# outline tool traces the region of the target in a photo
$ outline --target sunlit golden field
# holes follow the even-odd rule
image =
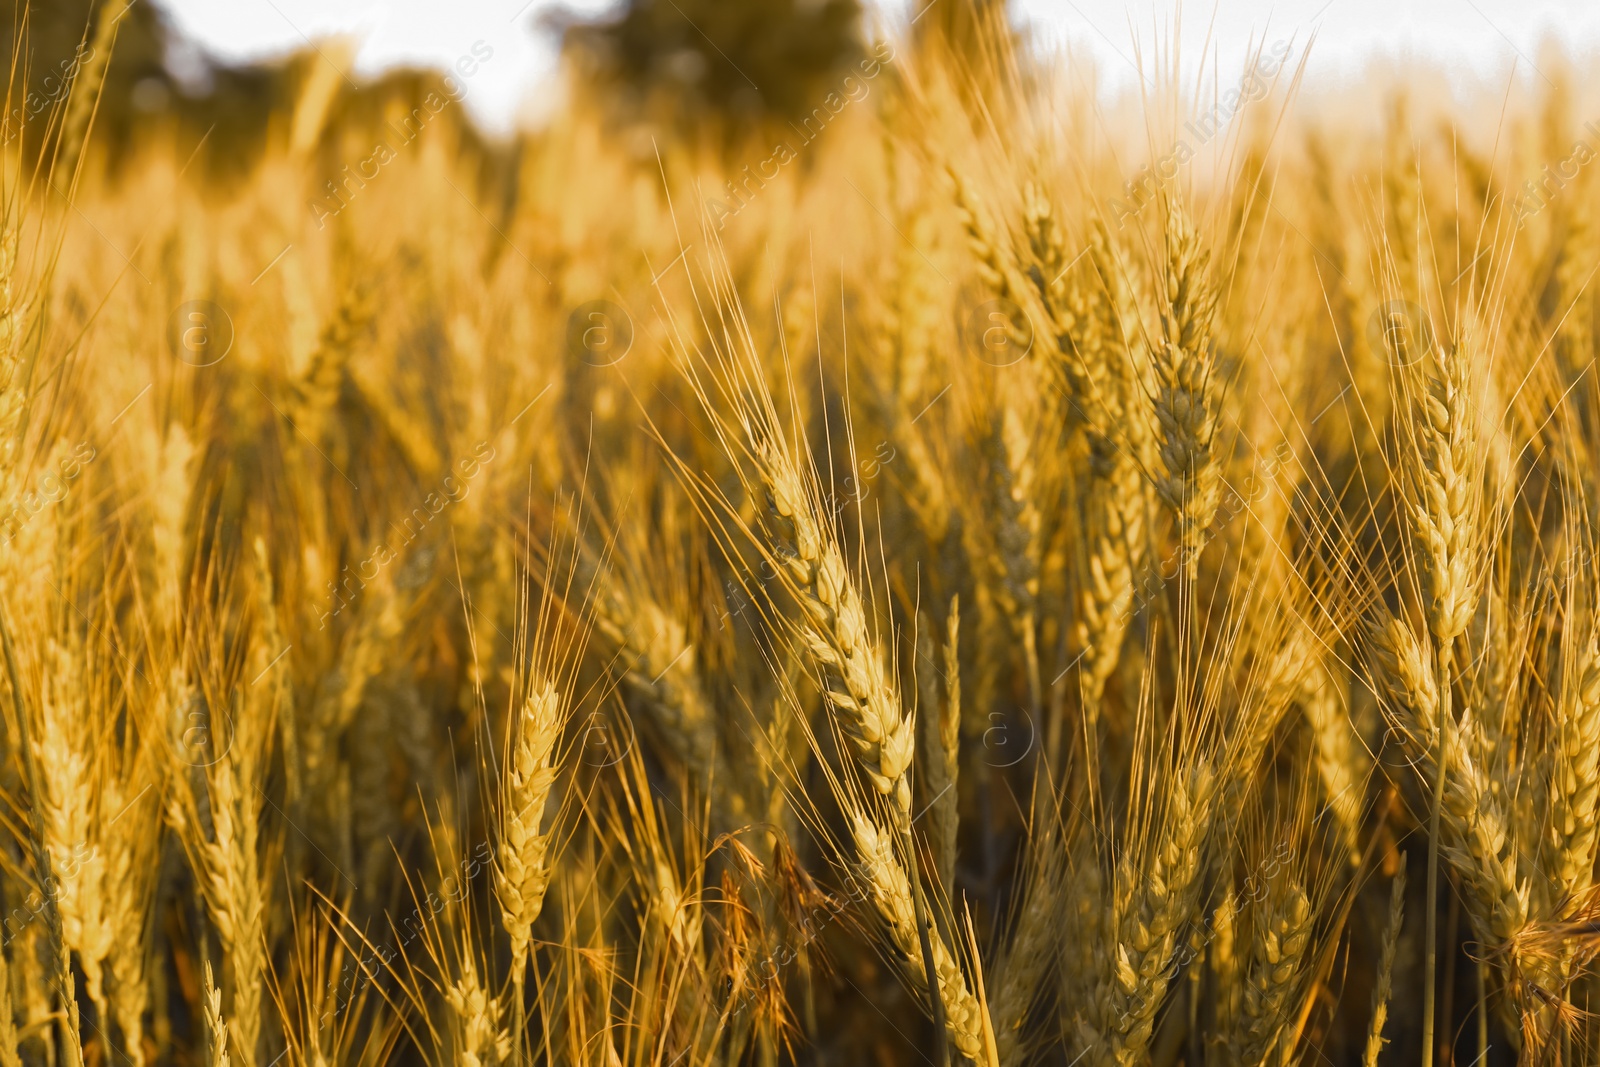
[[[1215,1066],[1600,1063],[1597,790],[1600,786],[1600,477],[1594,273],[1600,265],[1600,103],[1577,60],[1541,59],[1551,76],[1450,97],[1426,70],[1394,70],[1346,93],[1300,81],[1308,40],[1288,30],[1197,89],[1162,51],[1145,55],[1145,99],[1107,102],[1090,72],[976,20],[960,38],[876,27],[791,120],[698,127],[642,108],[624,117],[576,72],[552,123],[509,144],[484,141],[461,113],[471,63],[381,97],[307,56],[249,152],[212,130],[152,119],[111,151],[97,107],[110,33],[104,11],[68,84],[0,149],[0,713],[1,1064],[490,1065],[1067,1064]]]

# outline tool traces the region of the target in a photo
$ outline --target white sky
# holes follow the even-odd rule
[[[151,0],[172,15],[179,28],[221,57],[239,59],[276,55],[339,34],[357,38],[356,77],[396,63],[448,66],[481,40],[495,53],[466,84],[468,108],[490,129],[506,130],[518,117],[546,110],[554,56],[547,40],[532,29],[538,14],[558,6],[548,0]],[[1582,0],[1215,0],[1215,5],[1190,0],[1184,4],[1179,54],[1187,59],[1214,54],[1222,70],[1237,69],[1250,38],[1271,43],[1292,38],[1297,59],[1313,29],[1317,35],[1307,76],[1350,74],[1375,52],[1398,58],[1418,54],[1444,62],[1465,77],[1503,76],[1513,62],[1526,76],[1537,77],[1541,43],[1549,39],[1588,48],[1600,43],[1600,2]],[[1179,0],[1015,0],[1014,10],[1048,41],[1079,54],[1092,53],[1110,89],[1124,87],[1134,80],[1135,37],[1143,44],[1147,66],[1154,43],[1169,39]],[[867,0],[902,20],[923,9],[928,0]],[[565,0],[567,8],[591,14],[613,6],[613,0]]]

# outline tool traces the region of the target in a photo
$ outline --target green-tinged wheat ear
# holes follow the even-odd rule
[[[541,829],[555,778],[554,753],[561,730],[563,714],[560,696],[553,685],[544,683],[528,696],[516,718],[514,746],[503,792],[494,883],[503,923],[511,941],[513,975],[521,974],[527,961],[532,926],[540,914],[550,877],[549,833]]]
[[[1377,1067],[1379,1056],[1386,1042],[1383,1033],[1387,1019],[1392,983],[1395,955],[1403,919],[1405,884],[1405,855],[1401,853],[1399,867],[1392,884],[1388,918],[1383,935],[1376,981],[1373,992],[1371,1014],[1363,1057],[1363,1067]]]
[[[921,990],[929,988],[919,938],[911,884],[893,846],[892,839],[862,813],[852,814],[852,833],[862,867],[862,877],[876,909],[885,922],[906,971]],[[968,1060],[983,1063],[983,1008],[971,992],[961,968],[937,931],[932,933],[934,966],[949,1039]]]

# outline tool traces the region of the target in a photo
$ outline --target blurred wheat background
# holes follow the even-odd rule
[[[1311,35],[1288,26],[1251,42],[1245,66],[1188,81],[1172,47],[1141,52],[1141,92],[1108,103],[1085,66],[1028,46],[998,4],[951,0],[895,23],[844,0],[634,3],[600,20],[560,17],[564,98],[545,127],[494,140],[476,131],[460,103],[496,49],[478,41],[449,69],[356,80],[337,40],[268,64],[210,67],[203,92],[170,75],[171,30],[148,4],[75,2],[13,13],[0,204],[0,1065],[950,1065],[1600,1064],[1597,791],[1600,786],[1600,397],[1596,381],[1600,89],[1576,56],[1540,55],[1539,75],[1452,96],[1420,67],[1337,94],[1302,84]]]

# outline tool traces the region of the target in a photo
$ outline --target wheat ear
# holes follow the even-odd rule
[[[1120,660],[1121,648],[1134,611],[1137,551],[1136,546],[1143,538],[1143,506],[1142,475],[1125,454],[1113,450],[1104,474],[1089,485],[1086,509],[1088,551],[1086,573],[1078,591],[1078,611],[1071,628],[1071,641],[1080,669],[1080,691],[1090,730],[1097,723],[1105,686]]]
[[[1312,907],[1303,887],[1295,877],[1275,878],[1266,899],[1254,909],[1253,966],[1243,992],[1241,1022],[1243,1034],[1241,1062],[1266,1067],[1285,1067],[1292,1062],[1293,1034],[1287,1031],[1294,1017],[1294,999],[1311,934]]]
[[[923,751],[927,756],[923,764],[926,776],[923,786],[928,818],[932,825],[930,836],[939,883],[949,892],[953,884],[959,824],[958,788],[959,762],[960,691],[958,644],[959,628],[959,598],[952,598],[942,659],[942,671],[934,669],[933,640],[925,631],[919,631],[918,642],[922,668],[919,672],[921,706],[919,710],[923,723]],[[942,672],[943,688],[933,684],[932,678]]]
[[[37,763],[42,770],[45,843],[60,879],[56,892],[66,947],[77,953],[85,978],[85,989],[101,1019],[109,1015],[104,986],[104,961],[112,946],[112,932],[107,918],[105,885],[106,851],[100,839],[102,792],[92,760],[87,664],[81,642],[70,638],[65,642],[49,638],[40,710],[41,728],[35,743]]]
[[[3,651],[15,722],[19,730],[17,747],[21,753],[29,797],[30,832],[28,836],[34,870],[42,894],[46,917],[46,930],[40,938],[46,942],[51,979],[56,987],[55,994],[60,997],[65,1017],[62,1028],[67,1067],[82,1067],[83,1059],[75,981],[70,964],[70,952],[65,936],[45,825],[45,788],[33,742],[29,714],[23,703],[22,682],[9,622],[4,607],[0,604],[0,647]]]
[[[1360,825],[1362,806],[1362,774],[1357,762],[1356,735],[1341,700],[1338,682],[1324,662],[1314,666],[1298,703],[1311,732],[1315,762],[1340,843],[1353,867],[1360,862]]]
[[[260,1030],[260,1003],[265,966],[264,893],[259,870],[258,839],[261,794],[256,784],[257,760],[254,739],[246,736],[250,717],[241,715],[239,727],[228,740],[226,751],[203,771],[210,819],[210,837],[202,829],[200,808],[192,786],[186,780],[177,785],[167,803],[167,818],[185,845],[208,912],[217,929],[223,947],[224,984],[228,991],[235,1047],[247,1062],[253,1057]]]
[[[1468,914],[1481,936],[1491,943],[1509,945],[1513,964],[1534,979],[1548,982],[1546,962],[1536,954],[1518,950],[1518,937],[1528,926],[1531,883],[1519,878],[1517,841],[1511,831],[1505,798],[1473,754],[1483,749],[1481,730],[1468,709],[1452,731],[1460,736],[1446,749],[1450,761],[1445,774],[1438,773],[1440,699],[1423,645],[1404,622],[1393,620],[1374,634],[1389,706],[1427,785],[1441,791],[1439,852],[1463,880]]]
[[[1425,352],[1412,379],[1412,447],[1406,450],[1406,468],[1412,489],[1408,505],[1420,574],[1423,602],[1432,634],[1443,647],[1466,629],[1476,604],[1471,571],[1476,537],[1478,502],[1476,478],[1478,448],[1474,432],[1471,389],[1468,380],[1472,327],[1464,324],[1462,340],[1445,352]]]
[[[1146,1060],[1157,1012],[1173,976],[1172,965],[1178,934],[1194,913],[1201,865],[1201,847],[1208,828],[1213,777],[1202,762],[1177,781],[1145,870],[1139,871],[1128,855],[1118,865],[1116,890],[1118,899],[1107,916],[1109,959],[1099,963],[1102,974],[1095,1000],[1096,1024],[1080,1035],[1093,1062],[1110,1067],[1128,1067]]]
[[[1424,352],[1410,383],[1413,400],[1411,447],[1404,452],[1411,490],[1407,501],[1421,574],[1422,605],[1437,643],[1438,703],[1433,735],[1436,739],[1428,866],[1423,1022],[1423,1067],[1430,1067],[1432,1058],[1437,941],[1437,890],[1440,827],[1449,774],[1453,768],[1450,660],[1453,642],[1469,623],[1475,602],[1470,570],[1475,535],[1476,488],[1473,475],[1476,459],[1465,343],[1455,343],[1443,351]],[[1472,329],[1470,322],[1463,325],[1461,342],[1468,341]]]
[[[113,821],[126,818],[131,824],[123,832],[106,835],[109,858],[107,865],[107,922],[114,935],[106,966],[111,979],[110,1006],[122,1034],[125,1051],[135,1067],[142,1067],[145,1063],[143,1015],[150,998],[149,977],[147,971],[147,929],[151,912],[153,881],[151,874],[159,851],[159,812],[153,826],[136,819],[143,809],[142,790],[131,801],[123,802],[128,791],[114,780],[106,786],[107,807],[114,812]],[[147,778],[142,757],[135,756],[140,762],[129,783],[130,788]]]
[[[865,608],[836,542],[818,521],[797,468],[777,447],[764,448],[760,467],[766,483],[771,509],[787,528],[787,544],[780,545],[779,557],[800,599],[804,614],[798,634],[808,652],[823,669],[829,700],[865,774],[879,793],[891,801],[900,820],[909,825],[911,797],[907,775],[914,753],[915,737],[909,717],[902,713],[898,684],[887,670],[882,649],[870,630]]]
[[[12,1000],[12,986],[10,970],[3,949],[0,949],[0,1067],[21,1067],[21,1062],[18,1052],[19,1037],[15,1022]]]
[[[1051,830],[1036,826],[1028,863],[1021,907],[994,985],[994,994],[990,1002],[998,1055],[1003,1065],[1020,1061],[1024,1050],[1024,1025],[1049,983],[1045,982],[1057,955],[1062,895],[1062,858],[1057,843],[1060,837]]]
[[[1075,423],[1083,424],[1088,446],[1088,484],[1084,491],[1087,554],[1078,591],[1078,611],[1070,629],[1069,652],[1079,667],[1080,691],[1091,738],[1106,683],[1119,661],[1122,642],[1134,610],[1134,587],[1144,539],[1146,489],[1141,460],[1149,436],[1145,419],[1132,417],[1136,392],[1124,320],[1128,295],[1103,222],[1094,226],[1089,245],[1094,271],[1090,278],[1066,277],[1069,267],[1048,203],[1034,189],[1029,198],[1028,231],[1036,262],[1030,272],[1055,326],[1062,370]]]
[[[772,531],[787,586],[803,610],[795,624],[799,639],[822,673],[829,703],[843,736],[849,741],[861,769],[877,793],[889,801],[894,827],[911,862],[907,897],[913,909],[922,970],[942,972],[941,958],[960,971],[933,925],[920,884],[911,825],[910,767],[915,754],[914,724],[903,711],[898,685],[887,667],[883,649],[870,628],[865,607],[836,541],[820,521],[796,464],[771,440],[759,443],[758,464],[777,529]],[[942,990],[934,990],[928,999],[930,1014],[939,1029],[977,1033],[962,1020],[947,1019]],[[947,1062],[946,1045],[938,1045],[936,1064]],[[890,918],[898,931],[898,918]]]
[[[203,975],[203,994],[206,1029],[209,1037],[208,1062],[211,1067],[229,1067],[230,1061],[228,1050],[228,1030],[222,1013],[222,991],[215,985],[210,960],[205,960]]]
[[[457,1067],[495,1067],[510,1061],[512,1048],[512,1034],[501,1025],[501,1004],[499,999],[484,988],[468,947],[463,947],[460,977],[449,983],[445,991],[445,999],[451,1011]]]
[[[551,835],[540,828],[556,776],[554,754],[562,723],[561,699],[553,683],[536,683],[515,721],[516,739],[503,792],[494,885],[503,923],[511,941],[513,975],[522,975],[527,960],[532,926],[541,911],[550,876],[548,851]]]
[[[858,811],[852,814],[852,833],[872,901],[888,926],[891,938],[916,986],[925,991],[928,987],[927,971],[921,966],[922,954],[912,887],[894,849],[891,837],[875,825],[870,818]],[[983,1062],[983,1009],[970,990],[960,967],[941,937],[933,941],[934,971],[937,977],[937,993],[944,1008],[946,1032],[963,1056],[974,1062]]]
[[[1550,804],[1551,833],[1556,856],[1554,876],[1562,900],[1570,908],[1576,905],[1578,894],[1592,884],[1595,863],[1597,790],[1600,786],[1600,634],[1591,634],[1576,663],[1559,721]]]
[[[1371,1015],[1363,1057],[1363,1067],[1377,1067],[1378,1058],[1386,1041],[1382,1035],[1386,1023],[1392,982],[1394,961],[1403,918],[1405,883],[1405,857],[1403,853],[1399,856],[1399,867],[1392,884],[1388,918],[1382,940],[1377,980],[1374,988]]]
[[[1169,206],[1166,230],[1165,299],[1161,309],[1162,335],[1151,358],[1156,387],[1150,401],[1161,433],[1157,448],[1164,474],[1156,478],[1155,491],[1177,516],[1183,553],[1190,577],[1197,573],[1198,555],[1220,502],[1220,472],[1212,449],[1221,411],[1211,330],[1218,297],[1208,273],[1209,259],[1185,211],[1175,202]]]
[[[696,663],[696,650],[683,623],[647,594],[617,577],[608,582],[605,594],[595,598],[595,620],[600,631],[624,652],[624,678],[655,710],[664,736],[676,756],[688,767],[707,767],[715,759],[716,738],[713,708],[701,684]]]

